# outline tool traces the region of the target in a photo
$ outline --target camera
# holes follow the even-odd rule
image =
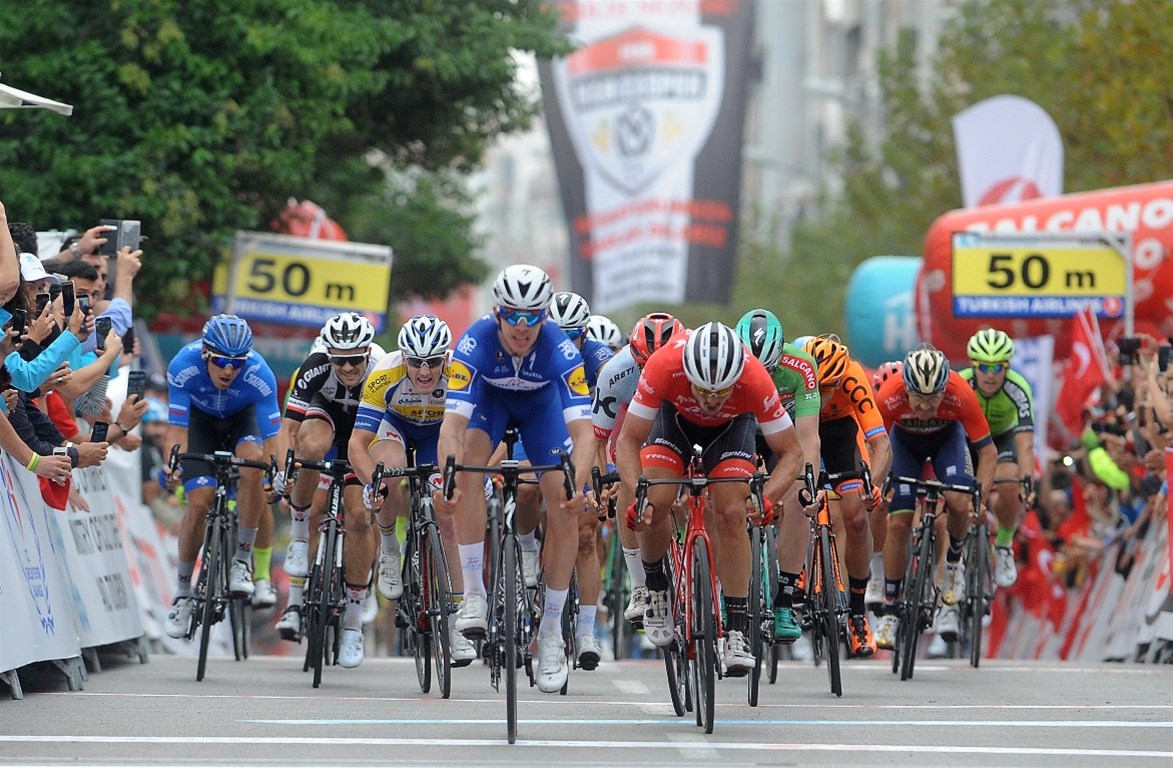
[[[133,251],[139,249],[141,242],[141,222],[137,220],[120,220],[102,219],[100,223],[104,226],[114,227],[113,231],[107,231],[103,233],[106,238],[107,242],[99,247],[98,254],[114,257],[125,247],[129,247]]]
[[[1135,337],[1123,337],[1118,340],[1117,344],[1119,352],[1119,363],[1124,366],[1129,366],[1139,362],[1140,339]]]
[[[1121,425],[1108,422],[1093,422],[1090,426],[1092,430],[1098,434],[1108,434],[1124,438],[1127,434],[1127,429]]]

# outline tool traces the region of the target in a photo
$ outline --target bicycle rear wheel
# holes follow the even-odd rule
[[[992,578],[990,558],[989,528],[984,524],[979,524],[971,530],[971,546],[967,554],[966,573],[967,578],[966,617],[968,625],[968,636],[971,665],[976,669],[980,666],[983,638],[983,620],[987,603],[992,597]]]
[[[449,612],[450,578],[438,529],[433,525],[428,528],[428,541],[425,598],[431,635],[434,660],[436,681],[442,698],[447,699],[451,696],[451,655],[448,616]]]
[[[702,539],[694,545],[691,579],[691,618],[690,637],[693,649],[693,685],[697,725],[702,727],[707,735],[713,733],[715,708],[716,638],[716,608],[713,593],[708,551]]]
[[[684,639],[687,635],[687,629],[684,625],[684,601],[679,598],[679,591],[675,589],[676,582],[673,563],[675,558],[671,551],[663,557],[664,568],[669,584],[673,585],[672,618],[675,634],[673,641],[662,650],[671,701],[675,715],[682,718],[686,711],[691,708],[689,695],[690,673],[687,646]],[[674,541],[669,548],[677,548],[678,544]]]
[[[205,551],[199,580],[204,586],[196,680],[201,682],[205,676],[211,629],[216,617],[216,607],[221,599],[221,590],[225,588],[226,582],[222,573],[222,561],[224,554],[221,550],[221,536],[222,522],[218,510],[212,510],[209,514],[214,516],[206,532]]]
[[[748,676],[748,690],[747,695],[748,703],[752,708],[758,705],[762,665],[762,654],[764,646],[763,617],[764,613],[763,604],[765,599],[763,574],[764,552],[766,545],[765,528],[756,528],[751,531],[751,566],[747,605],[748,619],[748,639],[751,653],[755,660]]]
[[[829,676],[830,690],[838,697],[842,696],[839,641],[840,633],[840,626],[838,614],[838,586],[835,574],[835,566],[837,555],[828,527],[820,527],[818,549],[819,572],[817,577],[821,583],[816,592],[819,605],[815,630],[823,635],[823,648]]]

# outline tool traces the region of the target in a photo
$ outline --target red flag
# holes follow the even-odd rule
[[[1080,311],[1074,318],[1072,352],[1065,366],[1063,380],[1055,400],[1055,411],[1071,436],[1076,439],[1083,431],[1083,409],[1088,400],[1107,379],[1106,358],[1097,320],[1090,306]]]

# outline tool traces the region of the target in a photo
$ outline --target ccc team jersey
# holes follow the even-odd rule
[[[395,351],[384,356],[371,371],[366,380],[355,423],[355,429],[377,433],[381,422],[385,416],[397,417],[410,424],[421,426],[439,425],[444,415],[448,377],[447,372],[440,376],[434,389],[427,392],[417,391],[409,376],[401,352]]]
[[[274,373],[262,356],[254,350],[250,350],[245,365],[227,389],[221,390],[214,385],[208,373],[208,365],[202,358],[202,340],[198,339],[183,347],[168,366],[169,402],[169,424],[179,427],[188,427],[191,409],[196,409],[214,418],[229,419],[254,404],[262,439],[270,439],[279,432],[281,416]]]
[[[877,407],[869,378],[858,361],[852,359],[839,386],[832,390],[829,396],[822,404],[821,421],[830,421],[854,416],[866,441],[886,432],[883,416]]]

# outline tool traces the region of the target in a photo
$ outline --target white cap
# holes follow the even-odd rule
[[[35,282],[46,279],[50,279],[54,282],[60,281],[45,270],[41,261],[36,255],[29,253],[21,253],[20,257],[21,275],[25,282]]]

